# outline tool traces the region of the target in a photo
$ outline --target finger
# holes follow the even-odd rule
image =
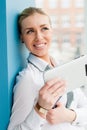
[[[55,110],[51,109],[47,112],[46,118],[51,119],[53,119],[54,115],[53,117],[54,113]]]
[[[55,91],[57,90],[62,86],[64,85],[64,81],[63,80],[59,80],[49,88],[48,91],[53,94],[53,93],[57,92]]]
[[[58,97],[63,95],[66,90],[66,89],[65,85],[62,85],[61,87],[56,90],[53,94],[54,97]]]
[[[63,106],[61,102],[57,102],[56,106],[57,104],[57,107],[59,107]]]
[[[51,109],[51,111],[50,109],[46,116],[46,120],[51,124],[54,124],[55,122],[55,110]]]
[[[44,90],[47,90],[48,89],[56,83],[59,79],[57,78],[50,80],[45,83],[45,85],[40,89]]]

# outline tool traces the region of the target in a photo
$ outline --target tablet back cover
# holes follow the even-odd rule
[[[57,78],[57,77],[65,80],[67,85],[67,91],[69,91],[78,87],[82,87],[85,86],[85,81],[87,80],[85,80],[87,77],[87,55],[83,56],[80,56],[82,57],[73,60],[58,67],[56,67],[45,72],[44,74],[44,78],[45,82],[51,79],[56,78]]]

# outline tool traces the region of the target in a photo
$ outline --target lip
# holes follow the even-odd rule
[[[47,43],[37,43],[39,44],[34,44],[34,47],[37,49],[41,49],[45,48],[46,44]]]

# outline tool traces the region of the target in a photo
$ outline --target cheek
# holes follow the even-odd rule
[[[51,42],[52,38],[52,32],[51,32],[46,35]]]
[[[31,41],[30,40],[30,38],[28,36],[24,36],[23,38],[25,42]]]
[[[24,37],[24,39],[23,39],[26,46],[30,46],[32,42],[32,39],[28,37]]]

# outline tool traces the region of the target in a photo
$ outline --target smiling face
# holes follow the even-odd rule
[[[49,57],[48,51],[51,43],[52,37],[52,31],[50,23],[48,16],[37,13],[36,13],[32,15],[27,17],[24,19],[23,20],[21,24],[21,38],[24,42],[26,46],[29,50],[30,51],[35,55],[45,60]]]

